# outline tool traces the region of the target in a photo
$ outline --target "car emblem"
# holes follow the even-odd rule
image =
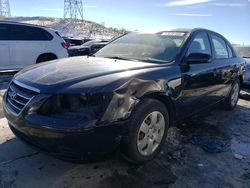
[[[10,97],[11,97],[12,100],[15,100],[17,97],[17,93],[13,92]]]

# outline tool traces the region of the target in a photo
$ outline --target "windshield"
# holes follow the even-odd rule
[[[240,46],[242,47],[235,47],[236,51],[243,57],[250,58],[250,45],[249,47],[245,46],[247,47]]]
[[[86,42],[81,45],[85,46],[89,46],[93,44],[93,43],[97,43],[96,42],[95,40],[91,40],[91,41]]]
[[[161,32],[159,33],[150,34],[146,33],[131,33],[117,39],[110,43],[95,54],[96,57],[112,58],[143,61],[153,63],[161,64],[170,62],[174,60],[187,34],[183,32]]]
[[[105,44],[107,42],[104,41],[93,40],[86,42],[83,44],[81,45],[86,46],[91,46],[93,44],[101,44],[101,43]]]

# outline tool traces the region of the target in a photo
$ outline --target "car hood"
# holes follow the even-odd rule
[[[56,90],[63,87],[68,87],[71,85],[76,84],[80,82],[99,79],[103,77],[104,78],[110,75],[113,75],[130,71],[142,72],[144,70],[150,68],[159,68],[159,65],[147,63],[130,61],[109,59],[108,58],[88,57],[75,57],[71,58],[67,58],[48,62],[29,67],[21,71],[15,76],[14,80],[20,82],[29,86],[32,86],[46,93],[49,90]],[[93,86],[95,86],[95,82]]]

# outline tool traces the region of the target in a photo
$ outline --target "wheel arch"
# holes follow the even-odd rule
[[[168,110],[170,121],[170,127],[174,125],[174,121],[176,116],[176,107],[174,102],[171,98],[171,97],[168,96],[163,93],[159,92],[154,92],[156,93],[150,93],[145,95],[140,98],[140,100],[144,99],[145,98],[150,98],[155,99],[163,103],[167,110]]]
[[[36,63],[38,63],[38,60],[43,57],[46,56],[52,56],[56,58],[54,59],[58,59],[57,55],[55,53],[47,52],[48,53],[43,53],[38,56],[36,60]]]

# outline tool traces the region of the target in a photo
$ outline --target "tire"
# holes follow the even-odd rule
[[[230,93],[223,103],[223,109],[228,110],[233,110],[237,105],[237,103],[239,98],[240,86],[240,82],[238,78],[232,85]]]
[[[162,147],[165,142],[169,126],[169,114],[164,104],[157,100],[148,98],[147,99],[143,99],[133,111],[129,120],[129,128],[128,135],[123,138],[121,147],[123,156],[130,162],[137,164],[141,164],[146,162],[154,158],[160,151]],[[156,121],[152,121],[152,119],[156,119]]]
[[[51,54],[47,54],[39,56],[36,62],[36,63],[40,63],[48,61],[57,59],[57,57],[55,55]]]

